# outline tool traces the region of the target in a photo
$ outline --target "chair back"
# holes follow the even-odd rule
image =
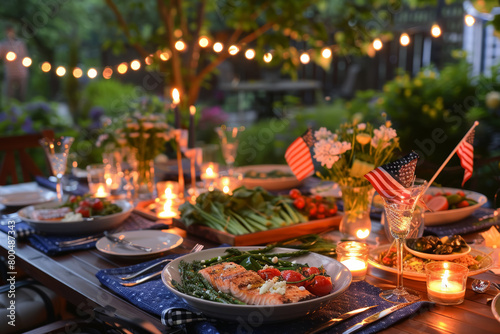
[[[33,158],[28,154],[27,149],[35,148],[39,148],[43,154],[44,161],[48,162],[39,141],[42,137],[54,138],[54,132],[51,130],[45,130],[39,133],[4,137],[0,137],[0,157],[3,155],[2,161],[0,165],[0,185],[6,185],[9,179],[11,184],[16,184],[22,182],[29,182],[34,180],[34,177],[43,174],[39,167],[35,162]],[[20,179],[18,174],[22,174],[22,180]]]

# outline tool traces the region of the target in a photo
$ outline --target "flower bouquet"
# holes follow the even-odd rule
[[[343,123],[335,134],[325,128],[321,128],[313,134],[316,140],[313,149],[314,154],[313,158],[325,168],[316,174],[323,179],[330,180],[337,182],[341,188],[344,210],[345,214],[340,225],[341,232],[347,237],[352,237],[362,239],[367,237],[371,229],[371,222],[369,218],[369,213],[374,190],[370,183],[363,177],[366,173],[392,160],[394,153],[399,147],[399,140],[395,129],[391,128],[391,122],[387,121],[376,129],[371,123],[363,123],[356,120],[350,123]]]

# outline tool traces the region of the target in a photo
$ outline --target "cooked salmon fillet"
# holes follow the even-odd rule
[[[222,292],[229,293],[236,298],[250,305],[276,305],[294,303],[316,297],[307,290],[302,290],[298,287],[293,285],[286,285],[286,291],[284,295],[277,293],[268,292],[261,294],[260,289],[265,282],[255,271],[247,270],[243,267],[237,264],[231,262],[227,262],[209,267],[201,270],[198,272],[216,288]]]

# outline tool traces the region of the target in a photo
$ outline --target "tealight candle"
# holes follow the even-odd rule
[[[425,265],[428,299],[442,305],[454,305],[461,304],[464,299],[466,287],[466,282],[468,274],[468,268],[460,264],[449,262],[432,262]]]
[[[219,178],[217,184],[217,188],[226,194],[227,194],[231,195],[233,190],[241,186],[243,175],[240,173],[233,172],[229,176],[227,172],[222,172],[219,174]]]
[[[217,163],[211,162],[206,163],[202,164],[201,169],[202,173],[200,177],[204,182],[205,183],[205,187],[209,189],[209,190],[213,190],[214,188],[214,181],[218,178],[219,166]]]
[[[92,196],[100,198],[104,198],[110,195],[109,187],[107,181],[105,177],[105,165],[101,164],[95,164],[86,166],[87,172],[88,184],[89,188],[89,192]]]
[[[179,183],[174,181],[166,181],[164,182],[157,182],[157,192],[160,199],[175,199],[178,197],[179,187]]]
[[[97,198],[104,198],[109,196],[109,193],[105,190],[108,188],[106,184],[100,183],[92,183],[94,184],[89,185],[89,191]]]
[[[348,241],[337,244],[337,260],[347,267],[350,271],[352,275],[352,280],[357,281],[364,280],[366,276],[367,270],[368,248],[366,244],[354,241]]]

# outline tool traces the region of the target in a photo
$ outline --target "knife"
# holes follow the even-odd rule
[[[370,306],[361,308],[354,310],[348,312],[343,314],[336,318],[328,320],[328,321],[309,331],[307,334],[314,334],[319,333],[324,330],[340,322],[365,311],[378,306],[379,305],[372,305],[374,306]]]
[[[352,333],[371,323],[381,319],[390,314],[394,312],[411,304],[413,303],[411,302],[409,303],[404,303],[393,306],[383,310],[368,317],[364,319],[360,322],[352,326],[345,331],[344,330],[343,334],[347,334]]]
[[[152,250],[152,248],[139,245],[133,243],[123,238],[119,238],[111,235],[106,231],[104,233],[105,237],[111,241],[122,244],[126,246],[134,248],[147,252],[151,252]]]

